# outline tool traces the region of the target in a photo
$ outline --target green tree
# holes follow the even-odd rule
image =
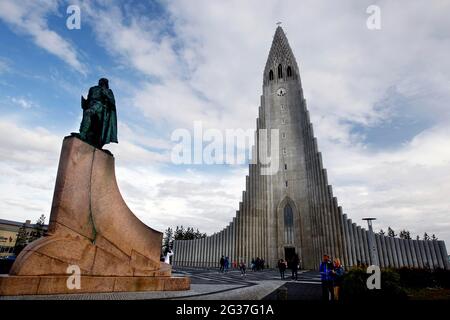
[[[195,239],[201,239],[206,237],[206,233],[202,233],[197,229],[195,233]]]
[[[187,227],[186,229],[182,226],[176,226],[175,230],[173,234],[173,239],[176,240],[189,240],[205,238],[207,236],[206,233],[203,233],[199,231],[199,229],[194,230],[192,227]]]
[[[45,220],[46,218],[44,214],[42,214],[38,220],[36,222],[36,230],[34,236],[29,240],[33,241],[43,236],[44,236],[44,230]]]
[[[174,233],[174,240],[182,240],[184,239],[184,235],[185,231],[183,226],[179,227],[180,226],[176,226],[176,229]]]
[[[163,238],[163,242],[162,246],[163,252],[172,248],[174,235],[173,230],[173,229],[169,227],[165,230]]]
[[[185,235],[185,240],[191,240],[195,239],[195,235],[194,230],[192,227],[188,227],[186,230]]]
[[[23,223],[21,227],[19,228],[18,232],[14,249],[14,253],[16,256],[19,255],[19,254],[27,244],[29,239],[27,234],[26,227],[26,223]]]
[[[398,235],[396,235],[394,230],[390,227],[388,227],[388,236],[391,237],[395,237]]]
[[[407,240],[411,239],[410,232],[406,230],[401,230],[403,231],[400,231],[399,237],[402,239],[407,239]]]

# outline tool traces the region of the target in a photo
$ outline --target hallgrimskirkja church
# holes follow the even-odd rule
[[[359,264],[377,264],[381,267],[449,268],[446,248],[444,241],[409,240],[375,234],[353,222],[343,211],[338,202],[327,179],[327,171],[323,167],[303,93],[298,65],[282,28],[278,26],[275,33],[263,75],[263,88],[257,121],[256,137],[260,129],[279,129],[279,170],[273,174],[262,174],[263,168],[259,161],[249,164],[249,173],[246,177],[246,189],[243,193],[236,215],[228,225],[220,231],[203,239],[189,240],[175,240],[173,246],[173,265],[178,266],[203,267],[217,267],[222,255],[228,256],[230,261],[243,262],[248,265],[251,260],[257,257],[263,258],[270,267],[275,267],[280,258],[288,260],[296,254],[299,256],[301,269],[317,269],[324,253],[340,259],[344,266],[349,267]],[[253,151],[253,157],[258,157],[254,150],[259,148],[257,137]]]

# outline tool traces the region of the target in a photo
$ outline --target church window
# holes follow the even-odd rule
[[[283,154],[286,155],[287,153],[286,148],[283,148]]]
[[[269,75],[269,80],[272,81],[274,77],[273,72],[273,70],[270,70]]]
[[[286,138],[286,134],[284,131],[282,134],[282,138],[285,139]]]
[[[287,170],[287,164],[284,164],[284,169]]]
[[[290,66],[288,66],[287,69],[287,77],[291,77],[292,75],[292,70]]]
[[[283,78],[283,75],[282,66],[280,63],[278,66],[278,78]]]
[[[284,208],[284,237],[285,243],[290,244],[294,243],[294,231],[293,224],[294,226],[293,219],[293,212],[292,208],[288,203]]]

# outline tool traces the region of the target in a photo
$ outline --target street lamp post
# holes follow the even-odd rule
[[[373,232],[372,223],[373,220],[376,220],[376,218],[368,217],[370,218],[364,218],[361,220],[366,220],[368,224],[369,237],[368,238],[370,251],[372,264],[373,265],[379,266],[378,253],[376,244],[375,240],[375,236]]]

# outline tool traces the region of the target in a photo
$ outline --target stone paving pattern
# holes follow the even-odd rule
[[[39,300],[135,300],[166,299],[213,300],[270,300],[277,299],[278,296],[276,291],[279,287],[284,286],[288,288],[288,299],[313,300],[320,300],[321,289],[320,286],[320,276],[318,272],[312,271],[300,271],[298,281],[291,280],[289,270],[287,270],[285,279],[281,281],[278,271],[273,269],[255,272],[250,271],[243,277],[238,270],[232,270],[225,273],[221,273],[216,269],[181,268],[173,271],[173,276],[188,276],[191,280],[191,289],[187,291],[132,292],[99,293],[91,294],[40,295],[17,296],[0,297],[0,300]]]

